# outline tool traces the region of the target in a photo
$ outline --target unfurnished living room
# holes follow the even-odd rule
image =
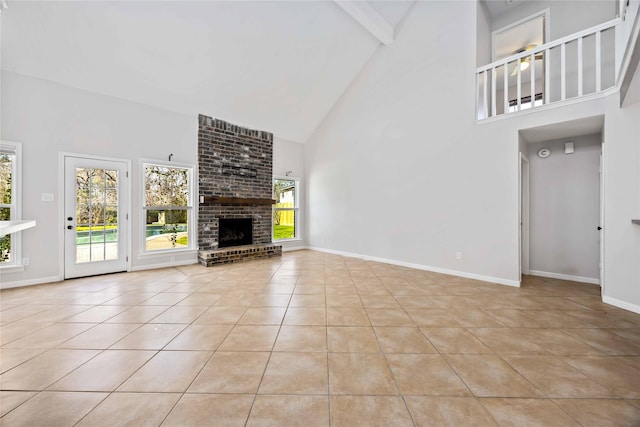
[[[0,0],[0,426],[640,426],[640,0],[82,1]]]

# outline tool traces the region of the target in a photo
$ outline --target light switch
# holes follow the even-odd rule
[[[41,201],[44,202],[53,202],[54,200],[54,194],[52,193],[41,193]]]

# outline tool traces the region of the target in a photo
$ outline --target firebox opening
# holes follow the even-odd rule
[[[244,245],[249,245],[253,243],[253,218],[227,219],[219,218],[219,232],[218,247],[220,248]]]

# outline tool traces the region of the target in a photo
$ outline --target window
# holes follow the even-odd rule
[[[281,179],[277,178],[273,180],[273,191],[276,202],[273,208],[273,241],[281,240],[294,239],[299,237],[298,228],[298,213],[299,209],[298,202],[298,198],[299,180],[287,178]]]
[[[21,144],[17,143],[11,143],[3,141],[0,145],[0,220],[4,221],[21,220],[20,203],[21,192],[20,191],[20,180]],[[21,256],[20,252],[21,240],[21,232],[16,232],[0,237],[0,267],[17,266],[21,264]]]
[[[509,111],[510,113],[523,110],[530,109],[532,108],[531,100],[531,96],[526,96],[521,98],[520,108],[518,111],[517,99],[509,101]],[[533,107],[543,106],[543,93],[538,93],[535,97],[534,103]]]
[[[192,233],[190,226],[193,222],[193,193],[192,182],[193,166],[144,162],[143,166],[144,182],[144,196],[143,217],[145,221],[145,242],[144,249],[148,252],[164,250],[191,249],[193,245],[191,237]]]

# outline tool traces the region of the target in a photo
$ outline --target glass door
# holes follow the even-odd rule
[[[128,186],[126,186],[128,163],[73,157],[65,157],[65,213],[64,217],[65,239],[65,278],[70,278],[125,271],[127,267],[126,245],[127,239]]]

